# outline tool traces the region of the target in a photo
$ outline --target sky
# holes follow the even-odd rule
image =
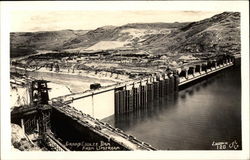
[[[156,11],[11,11],[11,21],[10,32],[24,32],[45,31],[49,31],[69,29],[76,30],[86,30],[95,29],[99,27],[108,25],[119,26],[129,23],[139,23],[162,22],[189,22],[198,21],[207,18],[211,17],[216,14],[220,13],[222,12],[202,11]]]

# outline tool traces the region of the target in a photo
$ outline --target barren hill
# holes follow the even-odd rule
[[[36,52],[36,50],[57,50],[62,48],[64,43],[69,40],[79,36],[86,33],[88,31],[82,30],[63,30],[61,31],[52,31],[32,32],[14,32],[10,33],[10,44],[11,56],[13,57],[21,55],[26,55],[31,54]]]
[[[176,32],[172,32],[171,34],[159,35],[154,35],[150,37],[144,42],[144,46],[149,47],[154,47],[156,51],[167,52],[189,52],[193,53],[206,52],[212,52],[217,53],[221,52],[234,53],[240,53],[240,13],[225,12],[223,13],[201,21],[190,23],[183,27],[179,28]]]
[[[106,26],[98,28],[94,30],[86,31],[82,30],[78,31],[69,30],[44,32],[11,33],[11,56],[23,55],[23,53],[27,54],[31,54],[38,50],[72,50],[77,53],[81,50],[114,50],[122,48],[134,50],[140,50],[149,52],[154,54],[163,53],[222,53],[240,53],[240,13],[236,12],[225,12],[197,22],[185,23],[133,23],[117,27],[113,26]]]

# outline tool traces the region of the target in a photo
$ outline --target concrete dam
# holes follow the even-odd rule
[[[94,90],[91,90],[79,93],[76,93],[59,97],[52,99],[52,103],[55,102],[61,102],[66,103],[70,106],[74,107],[79,110],[91,116],[102,120],[103,119],[113,115],[117,115],[134,111],[146,107],[147,102],[152,102],[154,99],[178,92],[178,90],[190,85],[196,81],[207,77],[219,71],[227,68],[233,66],[234,62],[234,58],[230,57],[215,61],[203,62],[192,65],[185,66],[174,71],[158,74],[142,79],[131,81],[109,86]]]
[[[154,147],[125,133],[121,130],[99,120],[114,115],[119,116],[119,115],[135,111],[146,107],[148,103],[160,97],[177,93],[178,90],[191,84],[196,81],[211,75],[234,65],[234,58],[228,57],[215,61],[203,62],[192,65],[185,66],[174,71],[167,71],[163,73],[140,79],[100,88],[95,90],[89,90],[84,92],[71,94],[55,98],[49,101],[48,94],[47,81],[40,80],[32,82],[31,86],[31,96],[32,102],[30,106],[24,106],[11,112],[11,122],[21,125],[25,133],[29,134],[35,130],[37,131],[43,144],[52,150],[68,151],[69,150],[79,151],[123,150],[156,150]]]

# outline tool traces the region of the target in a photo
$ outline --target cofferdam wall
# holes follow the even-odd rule
[[[99,150],[129,150],[123,146],[116,143],[113,140],[106,137],[102,135],[97,133],[95,130],[90,128],[90,127],[83,125],[76,120],[69,116],[64,114],[63,112],[57,111],[59,110],[53,108],[52,110],[51,119],[51,129],[54,134],[55,134],[56,138],[60,139],[63,144],[68,148],[71,150],[78,151]]]
[[[120,150],[156,150],[155,148],[148,144],[144,142],[139,140],[132,136],[125,133],[121,130],[101,121],[79,111],[67,105],[61,104],[56,105],[52,106],[52,110],[50,118],[51,118],[51,130],[50,135],[56,139],[64,146],[69,150],[80,151],[104,151],[109,150],[113,151]]]

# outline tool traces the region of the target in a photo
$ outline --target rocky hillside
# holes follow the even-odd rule
[[[156,50],[163,52],[181,52],[183,53],[188,52],[195,53],[208,52],[217,53],[221,52],[232,53],[240,53],[240,13],[236,12],[237,13],[226,12],[201,21],[190,23],[185,26],[180,28],[175,32],[169,34],[158,36],[159,35],[154,35],[148,38],[144,43],[146,48],[151,47],[155,47],[155,51]]]
[[[37,50],[61,50],[74,52],[78,52],[84,50],[108,50],[125,49],[145,51],[155,54],[162,53],[209,53],[240,53],[240,13],[236,12],[225,12],[201,21],[188,23],[137,23],[129,24],[117,27],[113,26],[106,26],[98,28],[94,30],[86,31],[79,31],[67,30],[52,32],[37,32],[15,33],[11,33],[11,55],[16,56],[24,53],[29,54],[33,53]]]

